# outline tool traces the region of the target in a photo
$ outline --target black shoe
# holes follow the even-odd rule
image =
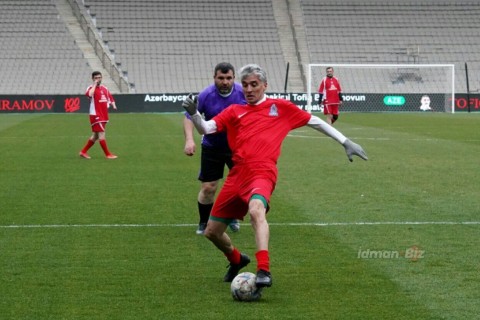
[[[229,268],[225,276],[224,277],[224,282],[232,282],[234,278],[239,274],[240,269],[246,266],[250,263],[250,258],[246,255],[245,254],[241,254],[240,264],[234,264],[230,263]]]
[[[256,277],[256,284],[257,288],[270,287],[271,287],[272,283],[272,280],[271,273],[267,271],[261,269],[257,272]]]
[[[207,223],[199,223],[198,228],[196,231],[196,234],[199,235],[204,235],[205,230],[207,225]]]

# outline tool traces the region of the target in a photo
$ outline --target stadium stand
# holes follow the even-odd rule
[[[273,13],[272,0],[242,1],[204,0],[192,1],[185,0],[165,1],[138,0],[134,2],[118,0],[114,1],[96,0],[86,2],[90,14],[95,16],[97,27],[101,32],[103,38],[121,61],[122,67],[128,70],[128,76],[135,84],[136,92],[182,92],[197,91],[211,83],[213,67],[219,62],[228,61],[238,68],[247,63],[257,63],[265,67],[269,74],[270,90],[282,90],[286,65],[279,43],[279,36]]]
[[[477,34],[480,26],[479,16],[480,12],[480,1],[428,0],[422,1],[400,0],[391,1],[349,0],[340,1],[328,0],[301,0],[311,63],[344,63],[357,64],[361,63],[376,64],[455,64],[456,92],[466,92],[464,63],[468,61],[470,70],[477,70],[471,74],[477,78],[476,85],[478,89],[478,72],[480,68],[480,58],[478,54],[480,47]],[[433,93],[439,80],[433,73],[423,75],[423,81],[429,84]],[[357,83],[359,87],[355,90],[366,92],[367,87],[360,87],[366,82],[361,77]],[[385,81],[392,81],[386,77]]]
[[[470,73],[470,87],[474,92],[479,89],[480,59],[477,32],[480,26],[480,2],[471,0],[397,0],[393,1],[357,0],[234,0],[139,0],[135,1],[115,0],[67,0],[84,8],[81,14],[88,15],[87,23],[96,31],[124,74],[134,86],[137,93],[168,93],[197,91],[211,83],[212,70],[217,61],[231,61],[237,68],[247,63],[257,63],[265,67],[269,74],[269,91],[283,92],[287,62],[296,56],[290,68],[301,69],[303,85],[293,88],[305,87],[305,67],[308,63],[431,64],[453,63],[456,67],[456,92],[466,92],[464,63],[468,61]],[[0,4],[0,59],[2,76],[0,86],[2,94],[82,94],[93,66],[79,47],[79,40],[70,33],[55,4],[62,0],[2,0]],[[437,80],[434,73],[422,75],[422,81],[435,90]],[[291,31],[290,40],[285,41],[287,28]],[[298,70],[290,70],[291,77]],[[364,87],[354,89],[366,92]],[[387,75],[385,81],[393,81]],[[360,77],[356,83],[363,84]],[[294,42],[290,48],[288,42]]]
[[[60,19],[55,4],[51,1],[23,0],[14,1],[2,0],[0,4],[0,37],[1,41],[0,52],[0,59],[1,71],[0,86],[2,94],[51,94],[84,93],[91,69],[82,53],[76,45],[72,36],[68,31],[64,22]]]

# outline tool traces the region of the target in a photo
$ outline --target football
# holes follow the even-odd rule
[[[231,293],[234,300],[247,302],[254,301],[258,300],[261,296],[261,290],[257,290],[256,284],[255,283],[256,279],[256,275],[250,272],[244,272],[239,274],[235,277],[231,283]]]

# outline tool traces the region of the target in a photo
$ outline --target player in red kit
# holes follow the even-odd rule
[[[118,157],[109,151],[105,138],[105,127],[109,120],[108,113],[109,106],[112,105],[113,109],[117,110],[117,108],[113,97],[110,92],[105,86],[101,84],[102,78],[102,74],[98,71],[93,71],[92,76],[93,84],[88,87],[85,94],[90,98],[90,110],[89,108],[90,121],[93,134],[88,140],[86,144],[79,154],[82,158],[91,159],[87,152],[95,143],[98,140],[102,149],[104,152],[107,159],[115,159]]]
[[[233,104],[209,121],[204,120],[197,111],[196,97],[191,96],[181,105],[186,109],[199,133],[204,134],[219,132],[226,132],[228,142],[233,154],[234,166],[230,171],[214,205],[204,234],[228,259],[230,266],[224,278],[224,282],[231,282],[241,269],[250,263],[250,258],[235,248],[225,230],[232,219],[243,219],[248,212],[255,233],[257,269],[256,285],[259,289],[273,285],[270,271],[269,242],[269,226],[266,219],[267,212],[270,208],[270,199],[277,181],[277,161],[280,155],[282,142],[291,130],[307,125],[331,137],[343,145],[350,161],[354,154],[367,161],[367,157],[361,146],[347,139],[344,135],[321,119],[302,110],[289,101],[282,99],[271,99],[266,97],[267,79],[265,71],[257,65],[251,64],[243,67],[240,71],[240,78],[247,105]]]
[[[326,67],[326,77],[324,77],[320,83],[319,89],[318,91],[320,95],[319,101],[324,107],[324,113],[327,118],[327,122],[332,125],[338,118],[339,114],[339,107],[342,103],[343,99],[341,92],[342,92],[341,86],[339,80],[333,76],[334,71],[332,67]]]

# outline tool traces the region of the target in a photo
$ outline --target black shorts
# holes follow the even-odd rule
[[[220,149],[202,146],[201,161],[201,166],[199,175],[198,180],[205,182],[209,182],[216,181],[224,177],[224,169],[226,164],[229,169],[233,168],[232,155],[231,150],[225,149]]]

